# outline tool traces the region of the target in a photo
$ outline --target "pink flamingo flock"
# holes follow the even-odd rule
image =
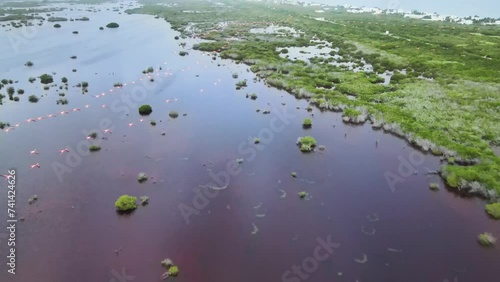
[[[55,118],[59,116],[69,115],[70,111],[73,112],[81,112],[81,108],[73,108],[69,111],[60,111],[58,115],[54,114],[49,114],[45,116],[41,116],[36,118],[30,118],[20,123],[15,124],[14,126],[10,126],[3,130],[6,134],[15,129],[26,123],[31,123],[47,119]],[[169,71],[162,73],[160,73],[161,68],[155,71],[157,76],[162,75],[167,76],[173,76],[173,73]],[[136,81],[132,81],[129,83],[123,83],[123,85],[119,87],[115,87],[115,89],[120,90],[127,86],[136,84]],[[67,148],[64,148],[57,151],[62,155],[71,151]],[[96,98],[104,97],[107,93],[103,92],[102,93],[90,96]],[[30,169],[41,168],[40,163],[34,163],[36,164],[30,165]],[[39,155],[38,149],[34,149],[29,152],[30,155]],[[163,100],[167,103],[177,102],[178,98]],[[153,75],[149,74],[145,74],[145,79],[152,80]],[[112,134],[112,131],[109,129],[105,129],[103,133]],[[214,87],[221,81],[220,77],[218,80],[213,83]],[[83,109],[89,109],[91,106],[87,104],[83,106]],[[132,122],[127,124],[130,128],[136,125]],[[184,72],[191,69],[191,67],[187,67],[186,69],[181,69],[182,72]],[[206,90],[202,87],[199,91],[200,95]],[[109,106],[102,104],[100,108],[106,109]],[[86,140],[90,140],[94,138],[87,135]],[[118,92],[113,89],[109,89],[109,92]],[[201,54],[204,56],[213,56],[210,54]],[[145,118],[141,118],[138,122],[143,122]],[[5,178],[8,179],[8,175],[1,175]],[[142,81],[143,77],[138,80]],[[198,60],[196,63],[199,64]],[[166,62],[163,64],[167,64]]]

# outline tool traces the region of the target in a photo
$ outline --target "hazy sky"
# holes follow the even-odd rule
[[[347,4],[355,6],[362,6],[384,8],[398,8],[411,11],[415,9],[424,12],[436,12],[440,14],[463,16],[470,16],[478,15],[481,17],[487,17],[500,18],[500,0],[448,0],[444,1],[440,0],[361,0],[310,0],[310,2],[329,4]]]

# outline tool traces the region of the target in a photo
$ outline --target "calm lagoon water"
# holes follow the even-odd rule
[[[20,102],[6,101],[0,111],[0,120],[13,124],[53,113],[58,117],[23,124],[9,133],[1,132],[0,171],[17,168],[17,212],[26,219],[17,226],[17,274],[13,276],[4,272],[6,245],[2,240],[0,280],[16,282],[35,281],[121,281],[118,274],[124,272],[136,281],[159,281],[162,273],[161,260],[170,256],[181,270],[177,281],[281,281],[283,273],[312,255],[321,237],[341,245],[307,277],[309,281],[454,281],[498,281],[499,248],[483,249],[475,241],[478,234],[487,231],[500,237],[500,225],[485,215],[483,200],[462,198],[447,191],[439,177],[424,172],[439,168],[439,159],[426,155],[422,163],[392,191],[384,176],[387,171],[397,173],[402,158],[407,160],[416,152],[403,141],[366,126],[349,126],[342,123],[340,114],[313,110],[313,128],[305,130],[301,126],[302,120],[311,115],[305,110],[307,102],[254,81],[246,66],[219,59],[215,61],[201,52],[190,50],[187,57],[178,56],[181,41],[192,45],[195,40],[173,40],[176,34],[164,20],[142,15],[126,15],[111,11],[115,4],[97,6],[102,11],[95,13],[85,11],[88,6],[72,6],[73,11],[56,12],[55,16],[90,17],[88,22],[62,22],[60,30],[46,25],[16,51],[8,41],[18,30],[0,32],[0,77],[20,81],[14,86],[26,91]],[[231,177],[227,190],[222,190],[186,222],[178,207],[191,206],[201,186],[213,181],[210,173],[226,172],[227,163],[238,158],[246,159],[239,166],[241,172]],[[39,83],[29,84],[27,78],[53,72],[56,83],[65,75],[69,80],[68,105],[56,105],[56,88],[44,91]],[[99,130],[102,122],[113,132],[91,143],[100,143],[102,151],[75,158],[78,145],[90,131]],[[124,216],[115,213],[114,202],[122,194],[150,196],[150,204]],[[311,135],[327,150],[303,155],[295,143],[298,136]],[[261,145],[252,145],[252,139],[273,125],[283,125],[283,130],[272,132],[272,139],[264,134]],[[136,109],[139,104],[151,104],[154,112],[142,121]],[[150,66],[163,69],[153,74],[155,83],[140,72]],[[89,93],[82,95],[79,89],[71,87],[82,80],[89,82]],[[53,167],[57,162],[71,169],[58,177]],[[247,78],[249,87],[236,92],[234,83]],[[136,181],[138,172],[145,172],[151,177],[144,185]],[[44,95],[36,105],[26,101],[30,94]],[[121,28],[98,30],[110,21],[118,22]],[[284,111],[290,116],[286,125],[275,121]],[[7,193],[0,193],[0,209],[6,210]],[[437,193],[428,189],[429,182],[438,182],[441,188]],[[308,191],[310,199],[301,201],[297,196],[298,191]],[[112,89],[115,82],[129,83],[122,89]],[[258,93],[256,101],[245,98],[245,93]],[[35,193],[40,199],[30,206],[27,201]],[[168,118],[171,110],[179,111],[178,119]],[[0,226],[5,231],[6,217],[2,211]],[[23,66],[28,59],[36,64],[30,68]],[[255,109],[271,110],[271,114],[265,115]],[[62,155],[57,150],[70,148],[70,152]],[[29,169],[33,163],[40,163],[41,168]],[[230,76],[233,72],[240,74],[237,81]],[[296,180],[289,175],[292,171],[299,173]],[[148,88],[143,97],[137,91]],[[150,119],[157,122],[155,128],[149,124]],[[36,148],[40,155],[29,155]],[[98,98],[92,95],[108,93]]]

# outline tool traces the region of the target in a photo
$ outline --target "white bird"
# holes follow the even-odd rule
[[[47,117],[49,118],[56,117],[56,115],[54,114],[49,114]]]
[[[107,108],[107,106],[103,104],[102,106],[101,104],[101,108]]]
[[[37,120],[41,120],[45,118],[42,117],[38,117]]]
[[[16,129],[13,127],[9,127],[3,130],[7,133],[10,131]]]
[[[133,123],[129,123],[128,126],[131,127],[135,125]]]
[[[59,151],[61,155],[66,152],[69,152],[69,149],[65,148],[60,150]]]
[[[20,123],[18,123],[14,126],[17,127],[18,127],[22,124]]]
[[[36,150],[38,149],[33,149],[35,150],[30,151],[30,155],[34,154],[38,155],[40,153]]]
[[[32,118],[31,118],[27,120],[25,121],[27,122],[36,122],[36,119]]]
[[[104,133],[110,133],[111,135],[112,131],[110,129],[106,129],[105,128]]]
[[[89,108],[91,106],[87,104],[86,103],[85,108]]]
[[[61,115],[65,114],[69,114],[69,112],[67,111],[61,111],[60,113]]]
[[[72,109],[75,113],[75,111],[80,111],[80,109],[78,108],[74,108]]]

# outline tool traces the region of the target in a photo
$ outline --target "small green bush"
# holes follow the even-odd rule
[[[298,196],[303,199],[304,198],[308,196],[308,193],[304,191],[302,191],[298,193]]]
[[[30,77],[29,80],[30,83],[34,83],[32,82],[36,81],[36,78],[32,77]]]
[[[156,126],[156,121],[152,120],[151,122],[150,120],[150,124],[153,126]]]
[[[123,195],[119,197],[115,203],[115,208],[116,206],[117,211],[124,212],[131,211],[137,208],[137,202],[136,204],[137,198],[138,197],[135,197],[127,195]]]
[[[52,27],[56,28],[60,28],[62,26],[60,24],[56,24]]]
[[[140,198],[141,202],[141,205],[145,206],[145,205],[149,204],[149,197],[145,196],[141,196]]]
[[[36,95],[32,95],[28,97],[28,99],[30,102],[35,103],[39,101],[39,99]]]
[[[102,148],[98,145],[92,145],[89,147],[89,151],[94,152],[102,150],[100,149]]]
[[[257,94],[253,93],[250,95],[250,97],[252,100],[256,100],[257,98]]]
[[[147,181],[148,179],[148,177],[146,173],[141,172],[140,174],[139,172],[137,179],[139,183],[143,183]]]
[[[490,233],[483,233],[478,235],[478,240],[481,245],[486,246],[493,246],[496,242],[496,238]]]
[[[361,112],[353,108],[345,108],[343,112],[343,116],[348,116],[346,117],[354,118],[362,114],[361,113]]]
[[[259,144],[261,142],[259,138],[254,138],[254,144]]]
[[[40,76],[40,80],[42,84],[48,84],[53,83],[53,77],[51,75],[47,74],[43,74]]]
[[[8,87],[7,89],[7,93],[8,95],[12,95],[16,92],[15,91],[14,87]]]
[[[64,77],[61,79],[62,83],[67,83],[68,81],[69,80],[65,77]]]
[[[164,267],[169,268],[172,266],[173,266],[173,261],[169,258],[167,258],[161,261],[161,265]]]
[[[437,190],[439,189],[439,185],[436,183],[430,183],[429,186],[430,189],[433,190]]]
[[[500,219],[500,203],[493,203],[491,204],[487,204],[485,210],[486,208],[486,212],[494,218],[496,219]]]
[[[25,63],[25,67],[26,66],[30,67],[34,65],[33,62],[29,61]]]
[[[89,137],[93,139],[96,139],[97,137],[97,133],[96,132],[92,132],[88,134],[88,138]]]
[[[309,152],[313,151],[313,150],[316,145],[316,141],[313,137],[309,136],[304,136],[306,137],[300,137],[297,142],[300,147],[300,150],[303,152]]]
[[[312,120],[310,118],[306,118],[306,120],[305,118],[302,125],[304,126],[302,127],[309,128],[312,126]]]
[[[297,172],[292,172],[291,175],[294,179],[295,178],[297,177]]]
[[[109,28],[118,28],[119,26],[120,25],[114,22],[111,22],[107,24],[106,27]]]
[[[143,105],[139,107],[139,114],[142,115],[148,115],[152,113],[152,109],[150,105]]]
[[[179,271],[179,270],[178,266],[173,265],[173,266],[170,267],[168,271],[169,276],[174,276],[174,277],[178,275]]]
[[[178,113],[177,111],[170,111],[169,114],[170,117],[173,118],[177,118],[179,114]]]

